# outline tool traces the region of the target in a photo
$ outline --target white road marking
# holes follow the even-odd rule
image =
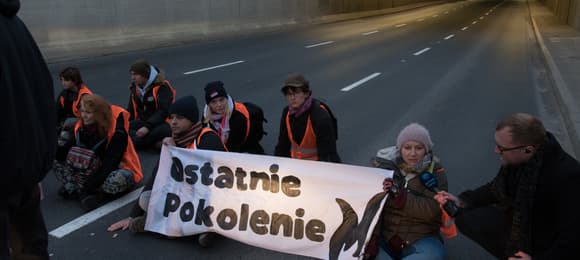
[[[431,17],[434,17],[435,18],[439,16],[440,15],[436,14]]]
[[[346,92],[351,90],[357,87],[374,78],[382,74],[378,72],[376,72],[348,86],[341,89],[341,91]]]
[[[468,29],[467,25],[466,27],[464,27],[460,30],[464,31]]]
[[[380,32],[377,30],[372,31],[363,33],[361,34],[365,36],[369,35]]]
[[[473,21],[472,24],[477,24],[477,21]]]
[[[484,18],[484,16],[482,16],[481,15],[480,20],[483,20]]]
[[[419,22],[421,22],[425,20],[424,18],[420,18],[416,20]]]
[[[193,74],[210,70],[223,67],[229,66],[237,64],[243,63],[246,61],[239,60],[241,61],[237,61],[228,63],[215,66],[199,69],[191,71],[186,72],[183,74],[188,75]]]
[[[406,26],[408,24],[399,24],[394,27],[397,27],[398,28]]]
[[[449,12],[450,11],[445,11],[444,14],[448,14]]]
[[[326,45],[334,43],[334,41],[325,41],[327,42],[323,42],[315,44],[305,46],[305,48],[310,48]]]
[[[57,238],[61,238],[79,229],[112,212],[128,204],[137,199],[141,192],[142,187],[137,189],[114,201],[109,202],[103,206],[85,214],[77,218],[72,221],[57,228],[49,232],[49,234]]]
[[[456,35],[453,34],[449,35],[443,39],[447,40],[452,38]]]
[[[420,55],[430,50],[432,48],[428,47],[426,48],[425,48],[421,50],[414,53],[413,55],[416,56]]]

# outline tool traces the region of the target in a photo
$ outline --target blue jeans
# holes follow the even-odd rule
[[[440,239],[434,236],[430,236],[418,240],[404,248],[401,254],[401,259],[410,260],[441,260],[445,259],[445,250],[443,245]],[[376,258],[378,260],[386,260],[399,259],[392,256],[394,256],[386,246],[385,242],[381,240],[381,245],[379,249],[379,252]]]

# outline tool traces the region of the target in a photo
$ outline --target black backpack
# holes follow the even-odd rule
[[[333,113],[328,105],[321,101],[318,101],[325,111],[328,112],[329,115],[332,121],[334,130],[335,138],[335,140],[338,140],[338,129],[337,120]]]
[[[264,135],[267,135],[267,132],[264,131],[263,124],[264,122],[268,123],[264,116],[262,108],[255,104],[250,102],[243,102],[244,105],[248,111],[250,118],[250,130],[247,138],[245,143],[253,143],[251,144],[259,143],[262,139]]]

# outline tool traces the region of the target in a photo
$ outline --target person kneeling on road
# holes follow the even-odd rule
[[[141,165],[132,143],[128,135],[128,124],[129,113],[124,109],[114,105],[110,105],[106,100],[96,95],[85,95],[81,98],[80,107],[81,119],[75,124],[73,138],[57,148],[56,160],[53,169],[57,179],[63,186],[57,191],[60,196],[66,199],[80,199],[81,207],[86,211],[93,210],[104,203],[117,197],[132,189],[142,178]]]
[[[164,139],[162,144],[167,145],[190,149],[201,149],[219,151],[227,151],[225,146],[215,131],[209,128],[202,128],[202,124],[199,118],[199,112],[196,99],[192,96],[186,96],[177,100],[169,109],[170,119],[169,123],[172,131],[172,136]],[[148,179],[138,200],[134,205],[129,217],[121,220],[109,226],[108,231],[124,230],[128,228],[134,232],[144,232],[146,213],[149,204],[149,200],[158,168],[158,162]],[[203,233],[198,236],[198,243],[203,247],[208,247],[216,237],[216,233]]]

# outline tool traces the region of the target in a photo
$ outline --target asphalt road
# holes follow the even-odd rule
[[[269,122],[266,126],[267,135],[262,143],[268,153],[272,153],[277,138],[280,116],[286,101],[279,90],[286,75],[294,71],[301,72],[310,80],[314,95],[329,104],[338,118],[339,128],[338,149],[344,163],[368,166],[370,158],[381,148],[393,145],[400,129],[410,122],[419,122],[429,128],[435,144],[434,150],[446,167],[451,191],[456,193],[483,184],[494,176],[499,165],[499,158],[493,151],[495,122],[513,112],[526,112],[540,116],[557,136],[562,132],[561,120],[545,76],[545,72],[530,25],[526,1],[496,1],[461,1],[388,15],[329,24],[296,27],[238,38],[211,40],[173,47],[79,60],[49,65],[54,77],[58,80],[58,72],[67,65],[81,68],[86,85],[115,104],[126,106],[128,98],[129,66],[136,59],[144,57],[164,71],[177,90],[178,96],[194,95],[203,103],[203,86],[209,81],[222,80],[233,99],[254,102],[263,108]],[[201,249],[193,238],[168,239],[152,234],[133,234],[129,231],[110,233],[105,228],[111,223],[128,215],[130,206],[124,206],[60,238],[50,236],[49,249],[53,259],[301,259],[305,257],[283,254],[250,246],[224,238],[209,249]],[[49,175],[44,182],[46,196],[43,207],[48,228],[50,232],[84,214],[77,203],[62,200],[56,195],[57,185],[54,176]],[[492,257],[468,239],[461,237],[446,241],[449,259],[488,259]],[[145,176],[149,175],[158,155],[151,152],[140,152]],[[55,87],[59,90],[59,82],[55,80]]]

